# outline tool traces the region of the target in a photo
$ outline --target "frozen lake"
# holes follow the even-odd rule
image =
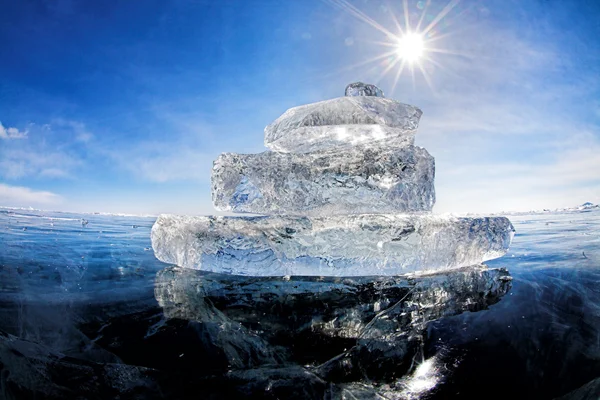
[[[522,398],[551,399],[569,394],[571,399],[596,398],[600,387],[600,358],[600,210],[509,216],[517,232],[508,255],[486,263],[490,269],[474,268],[420,279],[388,278],[241,278],[174,268],[155,259],[150,242],[150,230],[155,218],[0,209],[0,396],[9,399],[122,398],[376,398],[444,399],[449,398]]]

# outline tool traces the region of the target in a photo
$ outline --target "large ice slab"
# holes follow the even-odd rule
[[[362,143],[382,142],[389,146],[400,147],[414,142],[414,137],[422,112],[419,108],[390,99],[372,96],[348,96],[291,108],[265,128],[265,145],[274,151],[287,152],[307,152],[330,148],[346,148]]]
[[[435,171],[434,159],[424,148],[411,146],[398,149],[372,146],[362,146],[345,152],[325,151],[301,154],[269,152],[257,154],[244,154],[224,153],[215,161],[212,172],[212,190],[213,204],[218,210],[262,214],[319,215],[431,211],[435,201],[434,179]]]
[[[336,216],[315,218],[283,216],[261,217],[198,217],[167,215],[160,215],[152,228],[151,239],[156,257],[161,261],[183,267],[236,275],[271,276],[304,275],[309,276],[390,276],[416,272],[429,272],[464,267],[505,255],[514,234],[514,228],[506,217],[474,218],[425,215],[396,215],[372,214],[368,215]]]

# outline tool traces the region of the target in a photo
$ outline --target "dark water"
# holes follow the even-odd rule
[[[455,398],[599,399],[600,390],[600,211],[511,217],[517,233],[509,255],[487,263],[488,269],[476,267],[450,273],[413,279],[399,278],[240,278],[178,269],[156,261],[150,248],[151,218],[84,215],[0,209],[0,398],[14,399],[105,398],[137,399],[152,398],[354,398],[438,399]]]

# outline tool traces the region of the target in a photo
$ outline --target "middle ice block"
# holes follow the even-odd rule
[[[378,213],[426,212],[431,210],[435,201],[434,179],[435,171],[434,159],[424,148],[409,146],[400,148],[380,146],[363,145],[350,148],[345,151],[331,150],[308,153],[281,153],[268,151],[258,154],[244,154],[224,153],[215,161],[212,172],[212,196],[214,205],[218,210],[262,214],[308,215],[312,216],[346,214]]]

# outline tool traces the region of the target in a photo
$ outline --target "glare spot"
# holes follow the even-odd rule
[[[346,128],[342,126],[340,126],[336,128],[336,132],[338,140],[344,140],[348,139],[350,135],[348,133]]]
[[[405,380],[403,394],[405,398],[417,398],[424,393],[434,388],[438,383],[440,378],[440,374],[436,365],[435,357],[433,357],[424,361],[417,367],[414,373]]]
[[[394,181],[393,177],[389,176],[384,176],[380,181],[379,186],[385,189],[389,189],[394,185]]]
[[[416,62],[423,54],[424,49],[424,45],[423,40],[421,36],[417,34],[409,32],[405,35],[399,39],[397,50],[397,54],[403,59],[411,63]]]
[[[385,134],[383,131],[383,130],[380,125],[374,125],[373,129],[372,130],[373,134],[373,138],[377,140],[383,139],[385,138]]]

